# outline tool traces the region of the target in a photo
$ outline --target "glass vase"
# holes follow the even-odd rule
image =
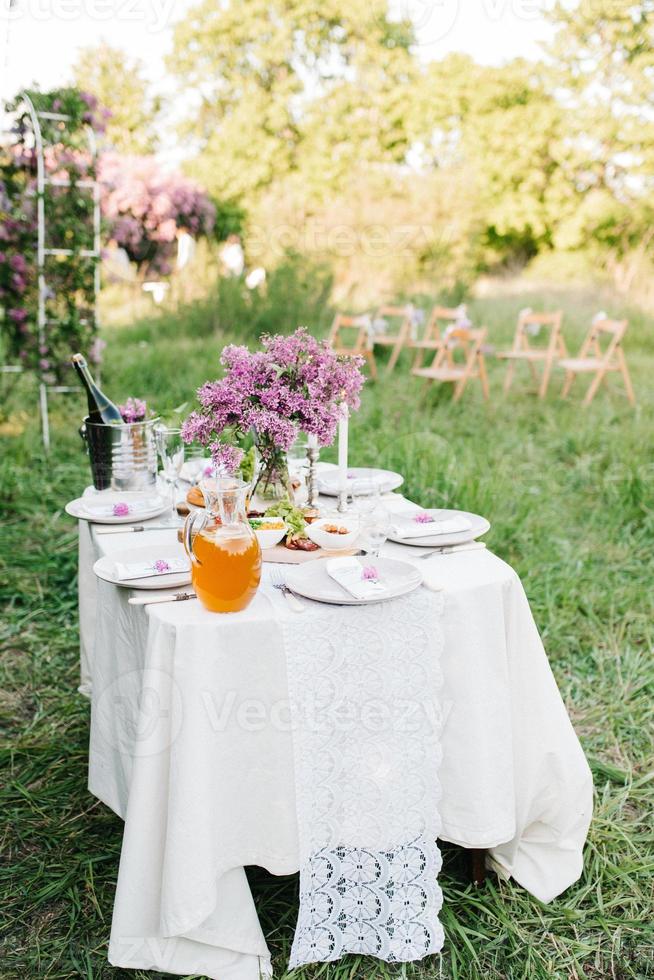
[[[277,449],[271,450],[267,447],[265,451],[258,450],[258,466],[252,496],[256,496],[261,502],[272,503],[287,498],[293,501],[293,492],[289,473],[287,456],[284,451]]]

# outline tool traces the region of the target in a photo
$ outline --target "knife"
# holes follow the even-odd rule
[[[128,603],[132,605],[142,605],[180,601],[183,601],[197,598],[196,592],[189,591],[187,592],[180,592],[170,595],[141,595],[128,598]]]
[[[424,560],[436,555],[444,555],[470,551],[481,550],[486,549],[486,544],[483,542],[473,542],[459,545],[447,546],[430,551],[428,554],[420,555],[419,560]]]
[[[129,526],[125,525],[102,527],[96,527],[96,533],[101,535],[108,534],[133,533],[156,530],[177,529],[181,528],[183,524],[147,524],[143,525],[137,525]]]

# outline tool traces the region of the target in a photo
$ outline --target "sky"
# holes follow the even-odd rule
[[[198,0],[0,0],[0,98],[9,99],[19,90],[36,82],[43,90],[71,82],[73,66],[81,49],[105,41],[144,61],[146,75],[164,96],[170,88],[163,59],[171,47],[173,27]],[[392,14],[411,17],[416,27],[419,53],[425,60],[438,59],[453,51],[467,52],[482,64],[500,64],[516,56],[538,58],[541,43],[552,35],[542,9],[549,0],[390,0]],[[163,146],[169,142],[163,133]]]

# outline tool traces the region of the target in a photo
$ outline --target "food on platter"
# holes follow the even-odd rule
[[[248,519],[251,526],[254,530],[276,530],[285,528],[285,522],[281,519],[261,517],[252,517]]]
[[[349,530],[347,527],[341,526],[334,524],[323,524],[322,527],[323,531],[332,534],[345,535],[351,532]]]
[[[186,499],[189,504],[198,507],[204,507],[204,498],[202,492],[198,486],[194,486],[187,492]]]
[[[284,521],[288,529],[288,533],[285,540],[285,546],[291,550],[314,551],[320,547],[308,539],[306,532],[306,521],[302,510],[295,506],[287,497],[268,507],[265,515],[267,519],[280,518]]]
[[[289,535],[286,540],[285,547],[291,550],[304,551],[308,552],[312,551],[319,550],[319,546],[308,538],[307,537],[293,536]]]
[[[341,517],[331,517],[318,520],[307,527],[307,534],[309,538],[322,548],[328,551],[342,551],[354,547],[359,533],[359,521],[354,517],[348,515]]]

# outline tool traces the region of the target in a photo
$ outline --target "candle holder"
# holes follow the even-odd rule
[[[347,502],[348,494],[346,489],[339,491],[338,498],[337,509],[339,513],[346,513],[348,509]]]
[[[317,507],[318,495],[316,467],[319,457],[319,448],[310,446],[307,450],[308,466],[307,482],[308,500],[308,506],[312,508]]]

